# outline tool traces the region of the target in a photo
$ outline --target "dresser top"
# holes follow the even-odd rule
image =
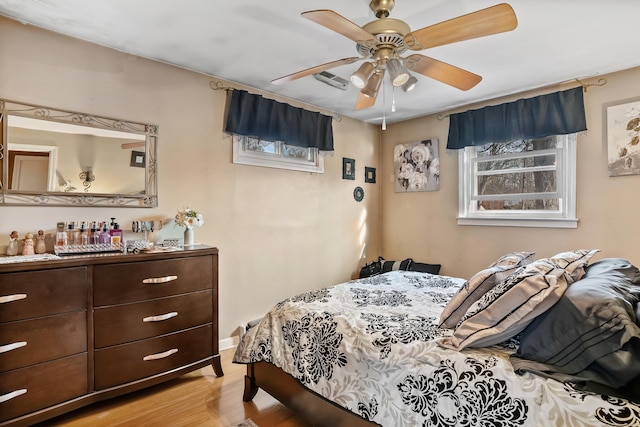
[[[51,254],[42,254],[42,256],[33,256],[24,257],[20,256],[10,257],[0,257],[0,273],[18,271],[39,270],[43,269],[103,264],[122,263],[140,261],[170,259],[203,255],[209,255],[218,254],[218,248],[206,245],[195,245],[185,249],[161,250],[141,253],[137,254],[131,253],[126,254],[118,253],[103,253],[79,255],[72,255],[58,256]]]

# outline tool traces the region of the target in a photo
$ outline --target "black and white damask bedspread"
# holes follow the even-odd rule
[[[459,352],[439,347],[434,341],[451,333],[437,327],[439,316],[448,301],[463,283],[463,279],[405,271],[393,271],[381,275],[349,282],[289,298],[273,307],[260,323],[246,333],[235,352],[234,363],[267,361],[287,372],[309,389],[370,421],[385,426],[482,426],[490,427],[523,426],[640,426],[640,405],[621,399],[578,391],[563,383],[531,374],[519,375],[514,373],[509,360],[518,343],[512,340],[489,348],[469,349]]]

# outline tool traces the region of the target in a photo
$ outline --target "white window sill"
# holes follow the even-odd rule
[[[577,228],[578,222],[578,218],[556,219],[524,218],[469,218],[457,217],[457,225],[488,226],[517,227],[559,228]]]

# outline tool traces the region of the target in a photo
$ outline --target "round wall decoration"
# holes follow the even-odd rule
[[[364,197],[364,191],[362,187],[359,186],[355,188],[353,193],[354,197],[354,199],[358,202],[362,201]]]

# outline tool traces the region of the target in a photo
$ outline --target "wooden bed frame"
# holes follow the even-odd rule
[[[262,389],[315,426],[340,427],[366,427],[379,426],[345,409],[302,386],[297,380],[274,365],[267,362],[262,361],[247,365],[247,373],[245,377],[245,385],[243,397],[243,401],[247,402],[251,401],[261,387]]]

